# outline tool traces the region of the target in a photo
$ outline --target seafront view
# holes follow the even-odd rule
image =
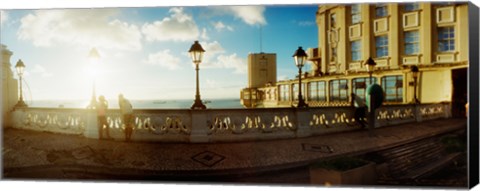
[[[239,183],[244,184],[297,185],[320,187],[338,186],[345,187],[371,186],[468,188],[467,134],[469,113],[468,92],[469,47],[468,16],[469,4],[465,2],[412,2],[407,3],[316,4],[279,6],[275,5],[158,7],[70,9],[1,10],[2,106],[2,178],[10,180],[27,180],[161,182]]]
[[[190,108],[193,100],[187,99],[181,99],[177,100],[130,100],[132,105],[137,109],[181,109]],[[27,104],[31,107],[36,107],[59,108],[85,108],[89,104],[89,100],[51,100],[37,100]],[[230,99],[225,99],[205,100],[206,104],[209,108],[221,109],[232,108],[245,108],[241,104],[239,99]],[[117,100],[108,100],[110,108],[118,109],[119,107]]]

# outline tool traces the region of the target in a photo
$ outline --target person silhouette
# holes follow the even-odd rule
[[[362,129],[365,128],[365,124],[366,108],[366,104],[364,100],[354,93],[351,94],[352,98],[352,106],[355,107],[354,117],[355,119],[360,125]]]
[[[133,113],[132,106],[129,100],[124,97],[123,94],[119,94],[119,100],[118,98],[120,110],[122,116],[122,120],[125,127],[125,141],[130,141],[133,131],[132,118],[133,120]]]
[[[108,108],[108,103],[103,95],[100,95],[96,106],[97,111],[97,115],[98,123],[97,121],[99,133],[99,139],[103,139],[103,131],[105,128],[106,132],[106,135],[107,139],[111,139],[109,132],[109,127],[106,116],[106,112]]]

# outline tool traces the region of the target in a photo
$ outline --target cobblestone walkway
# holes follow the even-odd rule
[[[259,173],[292,168],[302,168],[316,160],[330,158],[341,155],[354,155],[392,147],[407,142],[464,128],[466,127],[466,119],[443,119],[432,121],[386,127],[374,130],[374,136],[369,136],[368,131],[361,130],[345,133],[340,133],[297,139],[289,139],[270,141],[228,143],[191,144],[177,143],[151,143],[88,139],[80,136],[65,135],[13,129],[4,129],[2,150],[3,162],[3,177],[7,179],[23,178],[44,179],[65,179],[88,178],[91,173],[106,179],[115,173],[116,178],[133,179],[139,179],[143,177],[159,175],[173,178],[183,175],[202,177],[206,175],[239,174]],[[81,171],[84,175],[72,174],[71,171]]]

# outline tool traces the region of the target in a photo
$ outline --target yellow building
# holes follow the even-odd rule
[[[413,103],[415,95],[420,103],[452,102],[453,108],[465,104],[467,91],[468,45],[468,3],[464,2],[456,3],[445,3],[423,2],[419,3],[358,4],[336,4],[320,5],[316,14],[316,20],[318,28],[318,48],[310,48],[306,51],[312,64],[311,71],[302,76],[302,93],[309,106],[331,106],[348,105],[350,100],[350,94],[355,93],[363,97],[366,88],[369,84],[369,75],[365,63],[368,58],[372,57],[376,64],[372,77],[374,82],[378,84],[383,88],[386,98],[384,104],[404,104]],[[298,90],[298,79],[277,82],[275,86],[256,87],[255,91],[259,91],[256,102],[257,107],[280,107],[296,105]],[[419,71],[416,84],[411,70],[412,66],[418,67]]]
[[[257,97],[262,95],[257,95],[256,88],[275,86],[276,80],[277,80],[276,73],[276,54],[272,53],[266,53],[260,52],[262,53],[252,53],[248,55],[248,87],[241,91],[241,98],[242,104],[248,107],[255,107],[255,105],[251,105],[256,103]]]
[[[12,119],[10,115],[15,105],[18,101],[18,83],[16,79],[14,79],[12,69],[11,71],[12,66],[10,62],[11,55],[14,54],[9,50],[8,50],[6,46],[0,43],[0,48],[2,67],[2,104],[1,102],[2,108],[2,127],[7,127],[11,125],[9,120]]]

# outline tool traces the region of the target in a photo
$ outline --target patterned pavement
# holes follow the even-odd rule
[[[14,129],[4,129],[3,134],[2,156],[3,164],[3,178],[8,179],[130,179],[142,180],[154,178],[158,179],[183,180],[182,177],[189,177],[194,180],[216,176],[245,176],[249,174],[255,174],[299,168],[303,168],[313,161],[331,158],[342,155],[354,155],[392,147],[430,136],[437,135],[459,129],[466,128],[466,119],[442,119],[438,120],[392,126],[373,130],[375,136],[370,136],[367,130],[361,130],[303,138],[268,141],[258,141],[227,143],[197,143],[193,144],[173,143],[123,142],[124,141],[90,139],[79,136],[65,135]]]

